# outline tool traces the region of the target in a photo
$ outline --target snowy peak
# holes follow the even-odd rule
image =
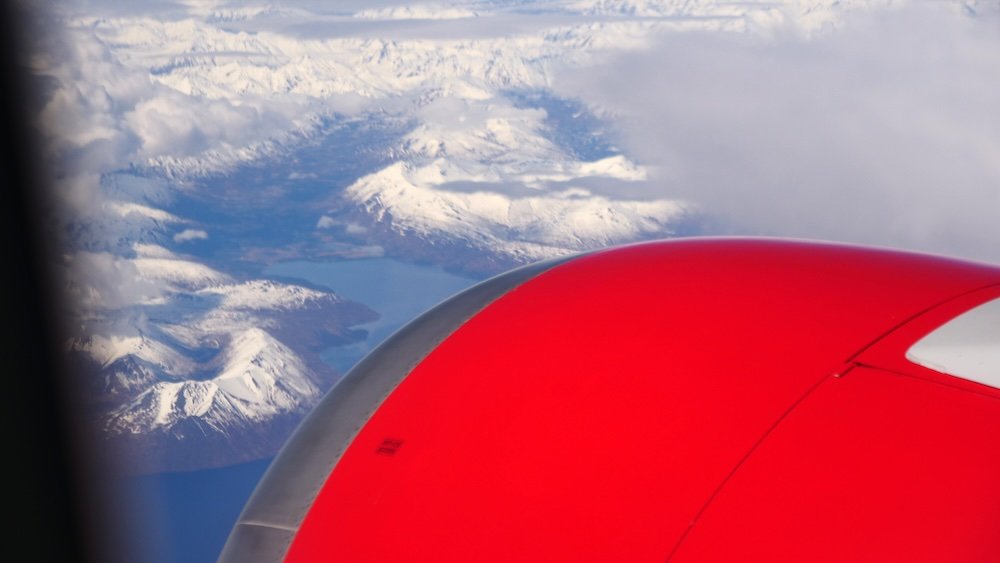
[[[228,426],[267,419],[276,415],[304,411],[318,399],[320,391],[310,378],[309,371],[295,353],[263,330],[252,328],[235,335],[222,351],[222,366],[217,375],[208,379],[157,383],[131,401],[112,412],[108,422],[108,430],[113,433],[140,433],[169,428],[187,419],[197,418],[224,434]]]
[[[263,405],[272,413],[277,409],[292,409],[304,404],[309,404],[318,396],[319,390],[310,380],[305,366],[294,352],[261,329],[251,328],[235,335],[225,352],[224,367],[214,380],[224,392],[245,402]]]
[[[149,471],[169,469],[189,469],[252,459],[270,454],[339,375],[317,357],[324,345],[323,333],[348,342],[362,336],[349,328],[377,317],[370,309],[321,291],[264,280],[216,285],[186,293],[171,294],[155,311],[158,318],[148,319],[151,310],[141,307],[135,313],[147,318],[141,321],[120,320],[116,315],[92,320],[89,336],[73,342],[73,349],[93,361],[96,378],[88,386],[91,404],[106,408],[100,418],[107,438],[122,454],[125,471]]]
[[[473,164],[470,170],[438,160],[421,167],[397,163],[377,173],[364,177],[347,189],[347,196],[363,207],[367,216],[404,236],[416,235],[430,239],[459,239],[474,247],[526,261],[652,236],[671,234],[671,224],[689,213],[683,204],[668,200],[644,200],[607,197],[593,193],[584,186],[596,178],[604,185],[609,179],[627,183],[641,182],[645,176],[643,170],[621,157],[617,156],[591,163],[570,163],[548,170],[506,173],[501,169]],[[509,184],[520,186],[516,191]]]
[[[91,334],[85,340],[75,343],[74,348],[78,351],[87,353],[104,369],[122,358],[129,357],[144,362],[157,371],[169,375],[179,377],[194,373],[195,363],[173,348],[142,333],[131,335],[111,335]]]

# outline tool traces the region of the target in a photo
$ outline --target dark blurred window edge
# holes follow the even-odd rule
[[[9,543],[34,561],[112,561],[107,499],[99,483],[95,451],[99,450],[73,407],[73,371],[63,345],[67,327],[62,325],[66,304],[58,264],[62,252],[53,214],[58,212],[50,168],[43,160],[41,142],[33,120],[45,101],[27,64],[46,29],[40,3],[4,2],[0,11],[0,50],[3,54],[2,79],[2,153],[0,167],[3,177],[3,252],[6,275],[3,303],[5,375],[1,409],[4,418],[2,426],[7,484],[15,492],[6,496],[5,509],[13,528],[6,531]]]

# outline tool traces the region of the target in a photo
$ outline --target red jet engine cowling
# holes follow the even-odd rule
[[[530,266],[490,279],[452,298],[401,329],[345,376],[293,435],[254,493],[224,549],[222,561],[581,561],[1000,561],[1000,389],[910,362],[906,350],[942,324],[1000,296],[1000,268],[924,255],[830,244],[760,239],[688,239],[626,246]]]

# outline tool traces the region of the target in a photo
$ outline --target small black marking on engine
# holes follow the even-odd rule
[[[387,438],[385,438],[376,450],[376,454],[389,455],[395,455],[398,450],[401,446],[403,442],[402,440]]]

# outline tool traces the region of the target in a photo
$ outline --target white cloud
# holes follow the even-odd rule
[[[654,166],[663,194],[696,202],[732,232],[822,238],[910,248],[1000,261],[1000,107],[997,102],[1000,80],[995,54],[1000,52],[999,20],[994,12],[968,18],[951,7],[934,4],[849,17],[839,29],[812,38],[726,34],[671,35],[646,52],[618,56],[603,68],[568,72],[555,83],[563,94],[580,96],[619,120],[624,145],[639,161]]]
[[[345,233],[353,235],[360,235],[364,234],[368,232],[367,228],[361,225],[354,223],[348,223],[345,228]]]
[[[70,257],[70,291],[74,304],[83,311],[94,311],[100,309],[113,309],[151,302],[162,296],[167,288],[165,283],[143,276],[134,261],[107,253],[79,252]]]
[[[208,239],[208,235],[206,231],[194,229],[186,229],[172,236],[174,241],[180,243],[196,240],[203,240]]]
[[[229,150],[251,146],[302,126],[293,117],[304,110],[302,106],[291,103],[268,102],[245,96],[224,100],[188,95],[161,86],[155,95],[136,104],[134,108],[121,116],[122,124],[140,143],[133,158],[140,161],[197,156],[210,151]]]
[[[367,233],[368,229],[365,227],[356,223],[350,222],[342,222],[325,215],[318,220],[316,227],[318,229],[328,229],[336,227],[343,227],[345,233],[351,235],[361,235]]]

